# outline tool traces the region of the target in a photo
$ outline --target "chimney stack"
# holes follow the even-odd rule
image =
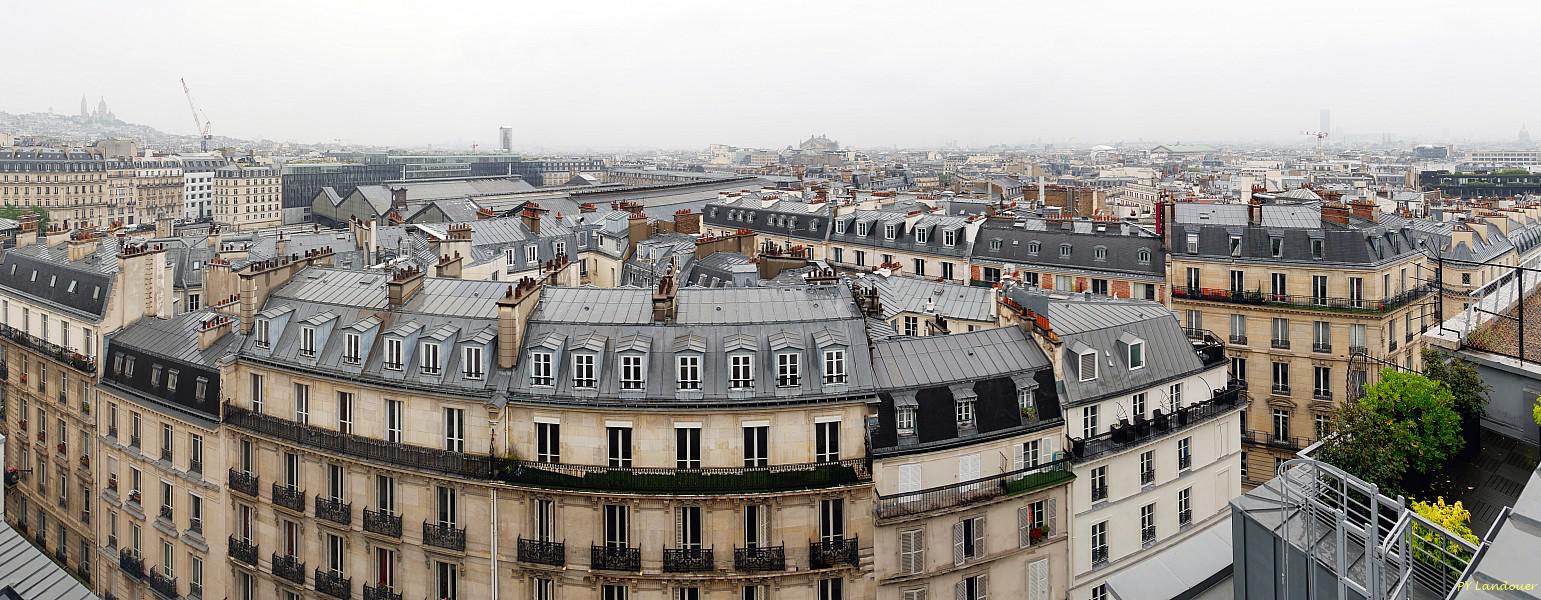
[[[435,267],[435,276],[441,278],[449,278],[458,279],[462,277],[463,261],[462,257],[458,251],[451,255],[442,255]]]
[[[527,229],[533,233],[539,236],[541,216],[545,211],[539,207],[539,205],[533,202],[528,202],[520,212],[521,220]]]
[[[68,243],[68,257],[70,261],[78,261],[90,255],[95,252],[97,244],[99,238],[93,230],[87,229],[81,229],[72,234]]]
[[[199,350],[207,350],[232,329],[234,319],[225,315],[217,314],[201,322],[197,340],[197,346]]]
[[[398,307],[406,304],[417,291],[421,289],[425,275],[423,271],[414,266],[393,271],[388,284],[388,305]]]
[[[391,197],[391,206],[392,210],[404,210],[407,203],[407,189],[403,187],[390,187]]]
[[[674,321],[676,313],[676,291],[673,274],[663,276],[660,280],[658,288],[654,292],[652,298],[653,318],[656,323],[669,323]]]
[[[499,367],[505,369],[514,368],[518,363],[519,354],[527,320],[538,303],[541,285],[537,280],[525,277],[513,285],[508,286],[505,296],[497,300],[499,329],[497,355]]]

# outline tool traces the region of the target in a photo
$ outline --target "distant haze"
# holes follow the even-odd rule
[[[1327,107],[1336,135],[1392,134],[1414,141],[1512,140],[1526,121],[1541,126],[1541,80],[1531,74],[1541,41],[1541,6],[1525,2],[957,2],[378,2],[85,2],[52,0],[6,3],[7,56],[0,70],[0,111],[77,113],[82,92],[93,107],[102,95],[119,118],[175,133],[195,133],[178,78],[185,77],[217,135],[292,141],[495,149],[499,125],[513,126],[515,148],[700,148],[711,142],[778,149],[819,132],[852,147],[899,146],[1267,140],[1304,144]]]

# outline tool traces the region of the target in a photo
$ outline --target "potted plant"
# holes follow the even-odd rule
[[[1042,527],[1032,527],[1029,532],[1030,540],[1031,543],[1037,543],[1047,536],[1046,528]]]
[[[136,490],[130,492],[128,497],[130,502],[138,504],[141,500],[141,493]]]
[[[1038,419],[1038,412],[1036,406],[1027,406],[1020,409],[1023,422],[1028,423],[1036,422]]]

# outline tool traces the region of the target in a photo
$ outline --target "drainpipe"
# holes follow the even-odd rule
[[[491,508],[490,512],[491,520],[489,527],[491,535],[490,552],[491,559],[490,580],[491,600],[498,600],[499,595],[498,580],[498,532],[497,528],[498,520],[497,512],[498,500],[496,488],[494,486],[491,490]]]

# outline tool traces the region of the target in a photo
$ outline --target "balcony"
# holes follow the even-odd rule
[[[324,498],[318,495],[314,498],[315,517],[346,526],[351,524],[351,504],[343,502],[339,499]]]
[[[170,506],[162,505],[159,509],[158,518],[169,522],[174,520],[172,508]]]
[[[302,514],[305,510],[304,502],[305,492],[294,486],[280,484],[274,481],[271,492],[272,504]]]
[[[1037,490],[1052,486],[1073,479],[1075,475],[1068,470],[1068,461],[1060,460],[965,482],[934,487],[923,490],[886,496],[879,494],[876,504],[876,515],[879,520],[895,519]]]
[[[1160,408],[1155,410],[1152,418],[1148,419],[1137,417],[1132,424],[1126,419],[1112,426],[1108,431],[1088,439],[1071,438],[1071,459],[1077,461],[1089,460],[1105,454],[1128,449],[1171,434],[1229,413],[1245,405],[1246,400],[1240,387],[1234,385],[1214,392],[1213,398],[1184,406],[1170,414],[1165,414]]]
[[[1349,353],[1352,355],[1367,355],[1368,351],[1367,347],[1362,345],[1350,345],[1349,348]]]
[[[1289,295],[1285,294],[1265,294],[1260,290],[1243,291],[1212,288],[1191,288],[1174,286],[1171,290],[1173,299],[1179,299],[1260,306],[1274,306],[1286,308],[1378,313],[1399,308],[1429,293],[1433,288],[1429,286],[1422,286],[1397,295],[1378,300],[1368,300],[1361,298],[1349,298]]]
[[[517,559],[522,562],[547,565],[560,567],[565,565],[565,546],[564,542],[547,541],[527,539],[520,537],[517,541]]]
[[[248,541],[240,539],[234,536],[230,536],[228,542],[228,555],[233,559],[248,565],[254,568],[257,566],[258,546]]]
[[[271,559],[271,570],[273,575],[287,580],[297,585],[303,586],[305,581],[305,564],[296,557],[282,555],[274,553]]]
[[[400,515],[384,511],[376,511],[365,509],[363,513],[363,529],[368,532],[391,537],[400,538],[402,534],[402,519]]]
[[[259,498],[259,479],[256,475],[236,470],[232,468],[229,471],[228,483],[231,490],[241,493],[252,498]]]
[[[1224,352],[1225,348],[1220,338],[1208,330],[1188,327],[1184,327],[1184,331],[1190,342],[1194,351],[1205,367],[1209,367],[1229,361]]]
[[[291,442],[325,453],[336,453],[364,459],[462,477],[486,479],[494,477],[495,458],[490,456],[465,454],[430,448],[395,443],[303,425],[276,417],[256,413],[228,403],[225,407],[225,422],[245,430]]]
[[[1331,401],[1333,396],[1332,391],[1328,389],[1314,389],[1312,395],[1313,399],[1325,401]]]
[[[466,529],[458,528],[450,524],[443,524],[424,522],[423,527],[423,540],[425,544],[441,548],[460,551],[464,551],[466,542]]]
[[[711,571],[715,569],[713,548],[664,548],[663,553],[663,571],[669,573],[689,573]]]
[[[1107,546],[1098,546],[1092,548],[1092,564],[1094,568],[1105,566],[1109,560],[1109,552]]]
[[[1142,547],[1147,548],[1155,544],[1157,536],[1156,535],[1156,531],[1154,527],[1142,527],[1141,534]]]
[[[606,466],[522,461],[507,461],[497,475],[498,480],[521,485],[575,490],[620,491],[635,493],[688,494],[772,492],[822,488],[853,484],[870,479],[866,459],[849,459],[836,462],[789,464],[755,468],[716,467],[689,469],[638,467],[630,468],[611,468]]]
[[[1310,445],[1311,441],[1299,437],[1283,436],[1277,436],[1272,432],[1253,430],[1246,430],[1242,432],[1243,441],[1257,445],[1262,445],[1295,451],[1300,450]]]
[[[595,545],[591,547],[591,568],[615,571],[637,572],[641,570],[640,550],[634,547],[602,546]]]
[[[811,542],[809,550],[809,560],[811,568],[833,568],[843,565],[858,566],[859,562],[857,538],[853,537],[849,539],[839,539]]]
[[[174,599],[178,597],[177,588],[177,583],[175,578],[165,576],[159,569],[151,569],[149,576],[149,586],[159,597],[168,599]]]
[[[1274,384],[1271,388],[1272,395],[1283,396],[1289,396],[1291,392],[1291,387],[1286,384]]]
[[[129,549],[125,548],[120,551],[119,563],[120,568],[129,576],[135,579],[143,579],[145,575],[143,559],[135,552]]]
[[[1229,343],[1239,345],[1248,345],[1248,340],[1247,336],[1243,335],[1229,335]]]
[[[739,571],[752,572],[772,572],[785,570],[785,550],[783,545],[765,547],[734,548],[734,568]]]
[[[1270,343],[1270,347],[1276,349],[1290,349],[1291,345],[1290,341],[1286,339],[1271,339]]]
[[[90,468],[90,456],[86,454],[81,454],[78,458],[79,465],[83,468]]]
[[[1320,353],[1332,353],[1332,348],[1331,344],[1321,343],[1314,343],[1312,347],[1313,352]]]
[[[1388,341],[1388,351],[1397,351],[1399,345],[1396,339],[1392,339]]]
[[[8,340],[31,351],[55,360],[87,374],[96,374],[96,361],[71,349],[54,344],[7,325],[0,324],[0,337]]]
[[[374,587],[367,584],[363,586],[363,600],[402,600],[402,593],[393,591],[392,588],[386,586]]]
[[[343,600],[349,600],[351,596],[351,578],[345,578],[341,573],[330,571],[324,571],[320,569],[315,569],[313,574],[314,586],[315,590],[322,594]]]

